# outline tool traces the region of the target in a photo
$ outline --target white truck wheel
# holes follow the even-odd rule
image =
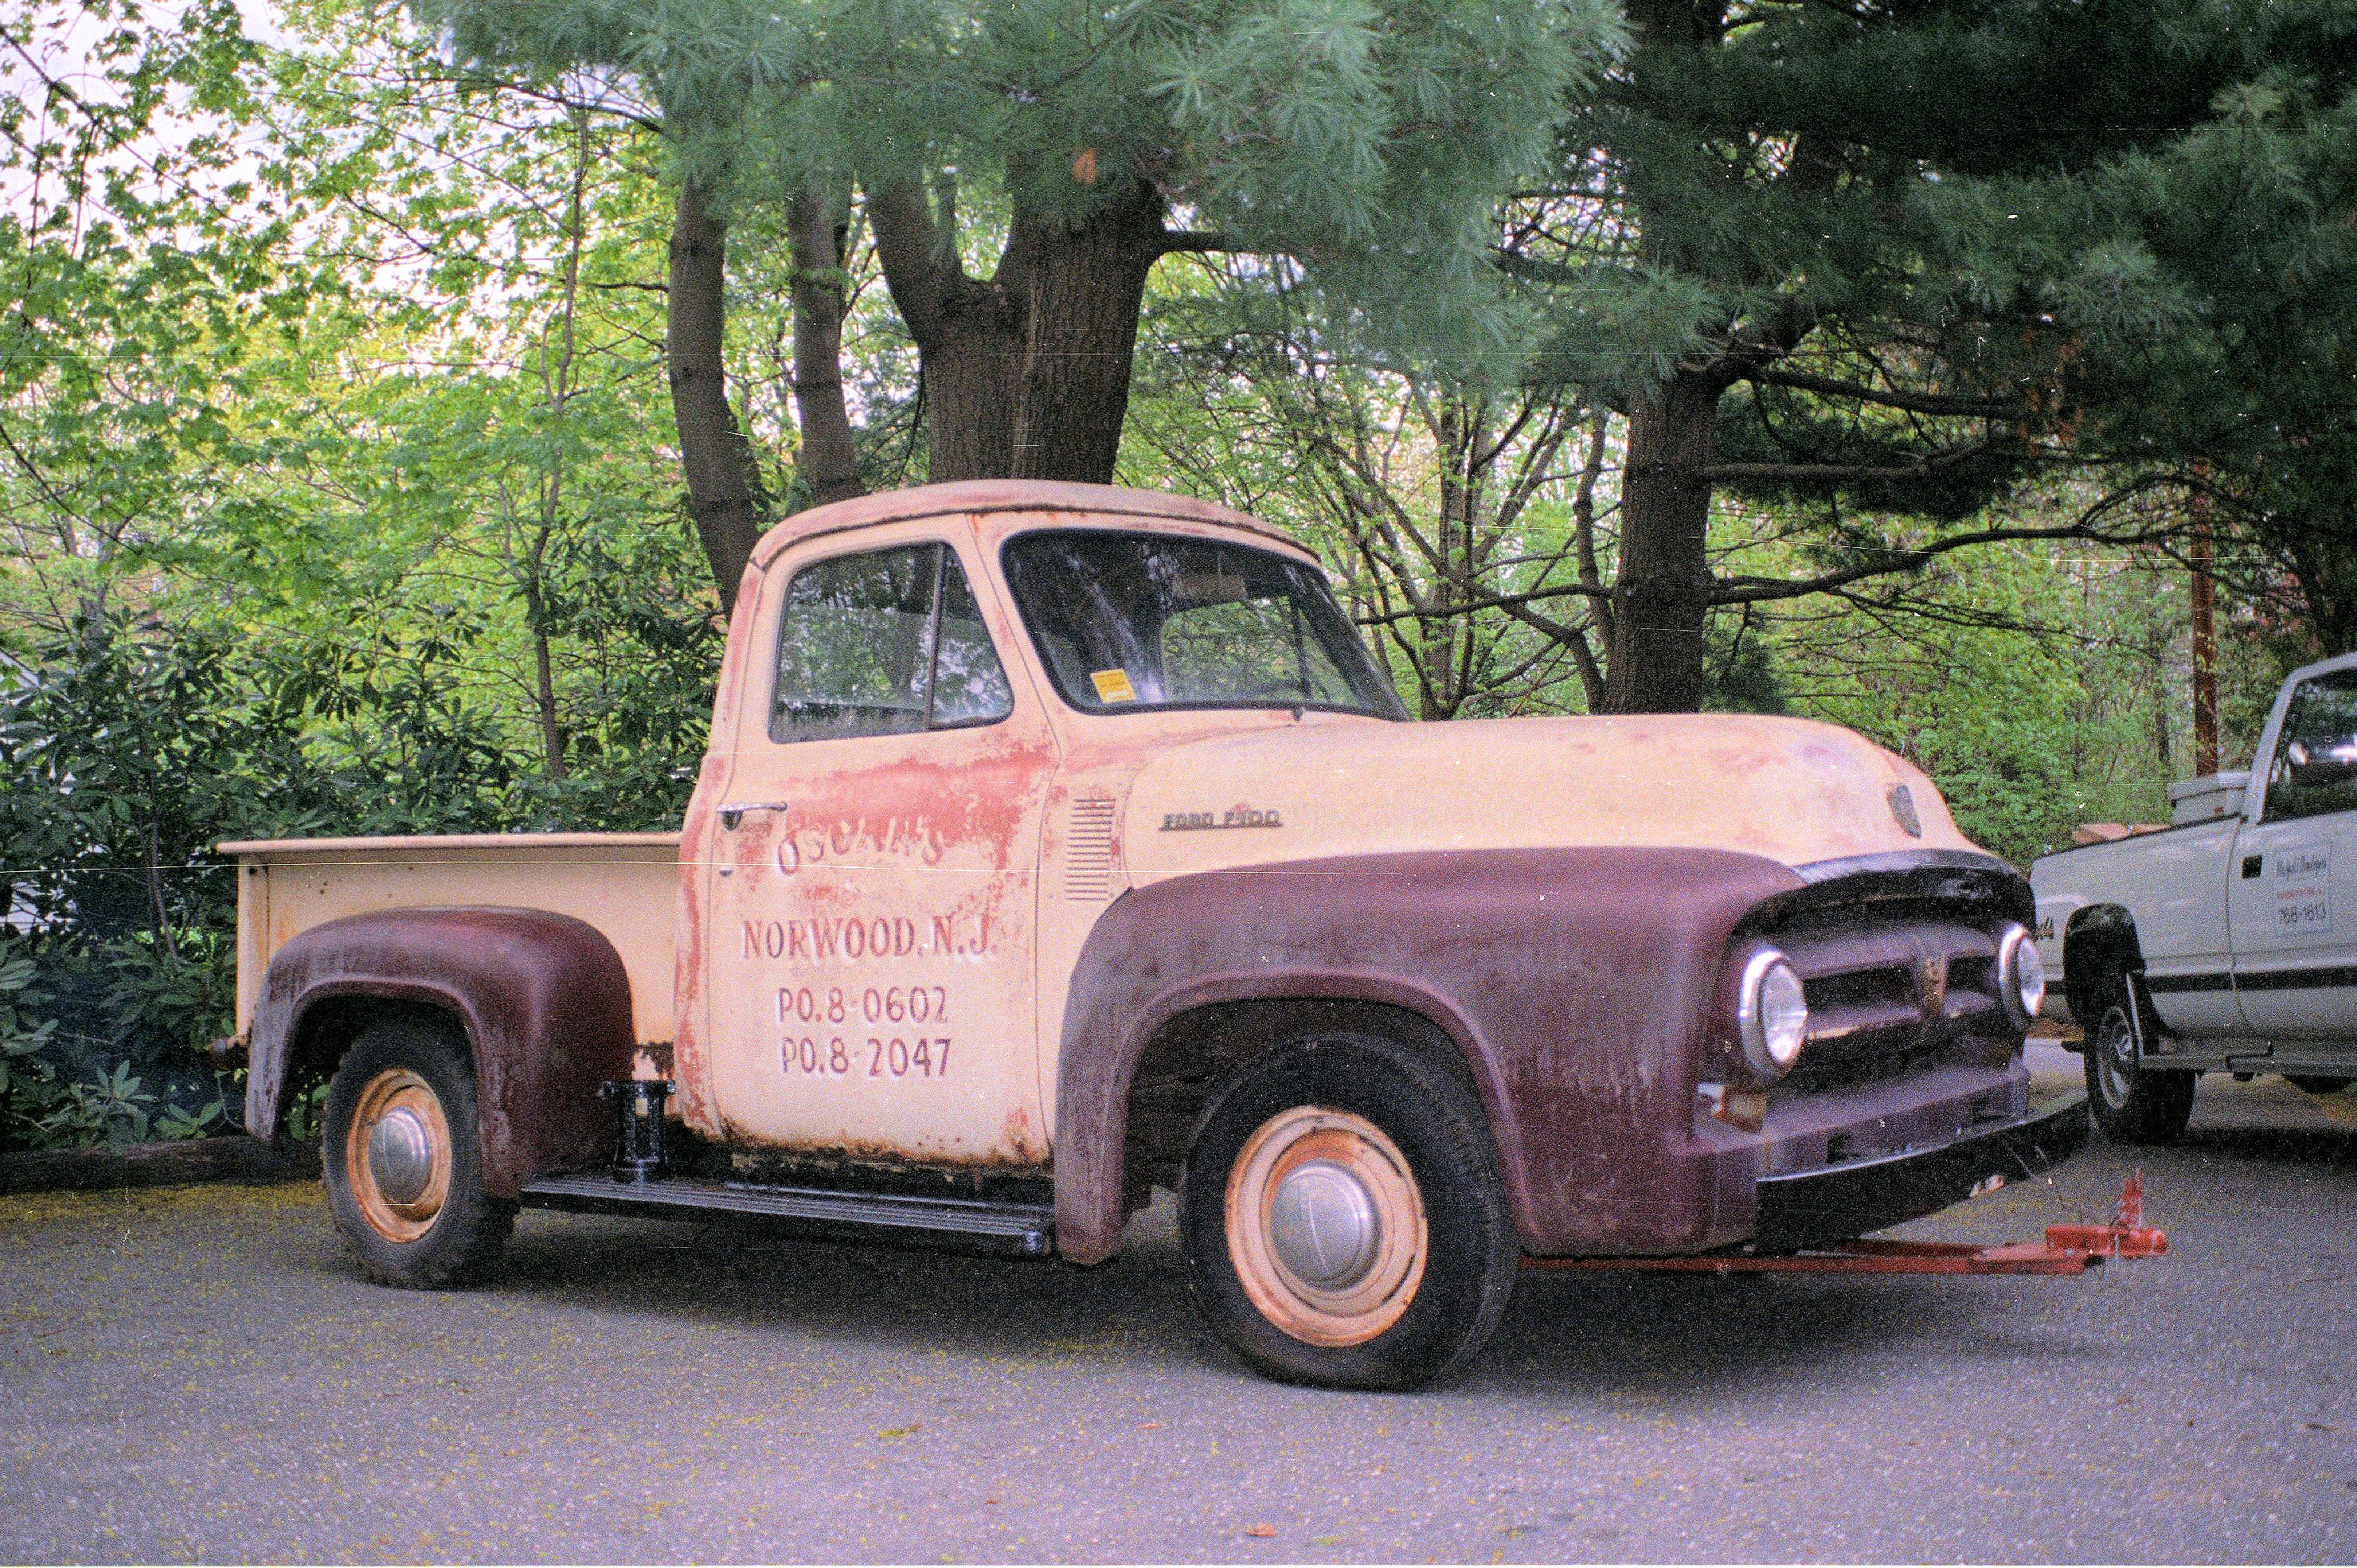
[[[2199,1074],[2190,1070],[2158,1071],[2139,1065],[2124,975],[2113,975],[2105,983],[2106,1007],[2083,1049],[2090,1108],[2098,1126],[2113,1140],[2131,1144],[2166,1144],[2180,1137],[2188,1122]]]

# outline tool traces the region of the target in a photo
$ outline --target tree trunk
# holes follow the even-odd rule
[[[1009,472],[1015,477],[1107,483],[1112,479],[1126,409],[1143,290],[1162,243],[1162,203],[1151,187],[1140,182],[1118,193],[1079,225],[1019,213],[1006,258],[1020,265],[1013,287],[1020,298],[1021,362]]]
[[[1607,707],[1611,712],[1694,712],[1704,695],[1704,628],[1709,604],[1710,581],[1706,551],[1710,486],[1703,475],[1715,452],[1715,415],[1724,382],[1683,371],[1635,408],[1631,418],[1624,478],[1620,564],[1614,595]]]
[[[996,287],[960,279],[945,299],[940,329],[919,342],[930,478],[937,482],[1012,476],[1016,407],[1021,371],[1020,332],[1009,303]]]
[[[869,209],[888,289],[920,352],[931,478],[1028,478],[1104,483],[1112,478],[1127,402],[1135,337],[1146,278],[1163,250],[1163,204],[1152,188],[1140,181],[1107,199],[1077,223],[1018,206],[997,270],[987,283],[965,277],[942,229],[955,220],[912,185],[870,192]]]
[[[534,658],[534,704],[544,746],[544,773],[551,779],[565,779],[569,774],[566,757],[567,741],[554,685],[552,638],[547,628],[547,610],[536,564],[525,585],[526,623],[533,639]]]
[[[727,400],[723,360],[726,225],[708,212],[704,193],[692,183],[683,183],[676,204],[670,252],[666,346],[674,416],[692,518],[715,576],[724,613],[732,609],[740,577],[770,513],[770,506],[750,446]]]
[[[845,311],[843,232],[835,205],[808,193],[791,203],[790,218],[793,271],[791,289],[794,339],[793,389],[801,429],[800,477],[817,505],[863,494],[856,448],[845,404],[840,365],[842,323]]]
[[[1630,410],[1619,563],[1607,679],[1607,708],[1613,712],[1691,712],[1698,709],[1705,689],[1704,629],[1711,590],[1706,546],[1711,485],[1701,476],[1714,457],[1717,403],[1731,381],[1723,363],[1706,371],[1681,370]],[[1641,97],[1655,76],[1670,81],[1690,75],[1722,38],[1723,0],[1631,0],[1626,10],[1637,47],[1630,67]],[[1658,188],[1641,156],[1623,151],[1625,179],[1638,215],[1640,256],[1652,262],[1656,247],[1644,214],[1674,198]]]

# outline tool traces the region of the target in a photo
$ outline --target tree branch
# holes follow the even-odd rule
[[[1596,600],[1610,600],[1610,590],[1574,583],[1515,595],[1492,596],[1445,607],[1415,607],[1359,618],[1359,625],[1380,625],[1405,619],[1450,618],[1494,608],[1511,611],[1518,607],[1565,596],[1583,596]],[[1542,621],[1538,628],[1559,638],[1570,629],[1558,623]],[[1452,575],[1445,580],[1461,584],[1462,580]]]
[[[1711,605],[1739,605],[1800,597],[1832,591],[1872,577],[1911,572],[1947,553],[1974,545],[2030,540],[2085,539],[2124,544],[2147,542],[2174,532],[2178,524],[2162,525],[2124,532],[2106,531],[2094,524],[2092,511],[2072,523],[2043,528],[2005,526],[1976,530],[1934,541],[1913,549],[1890,553],[1882,559],[1799,580],[1738,577],[1724,579],[1709,594]]]
[[[1916,479],[1934,475],[1991,452],[1997,444],[1992,441],[1977,441],[1946,450],[1906,465],[1742,462],[1712,465],[1695,470],[1695,478],[1707,482],[1802,480],[1867,483]]]
[[[1741,378],[1751,382],[1782,387],[1825,396],[1868,402],[1878,405],[1939,416],[2004,418],[2019,412],[2015,407],[1993,399],[1953,398],[1882,390],[1857,383],[1784,370],[1762,369]]]
[[[868,191],[866,208],[877,252],[894,306],[920,349],[938,341],[942,326],[943,268],[937,258],[935,227],[925,192],[911,180]]]
[[[1207,253],[1231,252],[1243,249],[1233,237],[1216,231],[1170,231],[1164,234],[1158,246],[1158,254],[1168,254],[1177,252]]]

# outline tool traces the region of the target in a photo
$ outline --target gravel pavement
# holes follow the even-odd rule
[[[2018,1184],[1910,1231],[1991,1241],[2107,1213],[2123,1176],[2140,1158],[2171,1255],[2069,1280],[1527,1275],[1499,1336],[1466,1379],[1399,1397],[1304,1391],[1260,1381],[1221,1351],[1188,1303],[1167,1202],[1139,1219],[1129,1253],[1102,1270],[776,1241],[734,1228],[527,1214],[495,1287],[421,1294],[367,1286],[345,1264],[315,1187],[197,1188],[0,1200],[0,1560],[1882,1560],[2352,1561],[2357,1549],[2357,1093],[2313,1101],[2277,1080],[2206,1079],[2186,1144],[2134,1156],[2098,1143],[2051,1181]]]

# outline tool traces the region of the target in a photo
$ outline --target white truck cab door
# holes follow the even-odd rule
[[[725,797],[712,834],[704,960],[705,1057],[715,1110],[727,1138],[740,1148],[965,1166],[1035,1166],[1048,1158],[1036,1068],[1036,877],[1042,800],[1055,772],[1055,742],[1018,660],[1002,655],[976,597],[971,527],[942,520],[888,542],[810,541],[769,568]]]
[[[2357,1041],[2357,668],[2325,671],[2295,686],[2272,733],[2258,820],[2241,832],[2230,871],[2230,918],[2237,990],[2245,1024],[2255,1036],[2284,1040],[2335,1038]]]
[[[2125,841],[2113,853],[2123,857],[2107,875],[2115,879],[2125,874],[2134,878],[2136,929],[2145,959],[2147,995],[2164,1025],[2190,1036],[2237,1036],[2244,1031],[2232,980],[2228,866],[2240,820],[2226,818]],[[2115,886],[2103,897],[2119,897]]]

